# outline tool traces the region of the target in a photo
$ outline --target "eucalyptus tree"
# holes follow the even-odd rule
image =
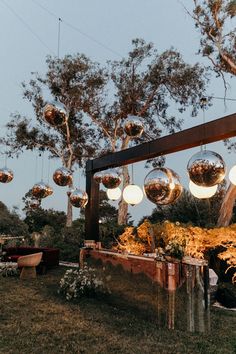
[[[92,61],[84,55],[67,56],[61,59],[49,57],[47,61],[48,69],[44,77],[35,72],[31,81],[27,84],[23,84],[23,97],[32,104],[36,119],[29,119],[19,114],[13,115],[12,119],[8,124],[8,134],[4,141],[9,147],[9,153],[13,155],[28,149],[32,150],[36,149],[49,151],[51,156],[60,159],[62,164],[69,168],[73,169],[76,165],[83,166],[86,159],[125,149],[132,145],[138,144],[157,137],[164,133],[172,133],[181,128],[183,121],[180,117],[186,107],[191,106],[193,116],[197,114],[200,104],[200,98],[204,95],[207,81],[204,70],[199,64],[191,65],[185,63],[180,53],[172,48],[159,54],[152,44],[140,39],[132,41],[133,46],[127,57],[119,60],[109,61],[103,66]],[[69,113],[68,123],[62,126],[49,127],[43,120],[42,111],[46,102],[45,87],[51,95],[65,105]],[[139,116],[145,126],[145,133],[139,138],[132,138],[126,135],[123,129],[124,122],[129,114]],[[128,207],[122,199],[119,205],[118,224],[126,224]],[[123,188],[129,183],[129,177],[128,168],[123,166]],[[175,105],[178,110],[178,118],[171,114],[171,105]],[[71,212],[69,207],[67,225],[71,224]],[[157,163],[163,163],[162,157]]]
[[[192,16],[195,22],[196,27],[201,31],[200,49],[199,52],[204,56],[208,58],[213,66],[213,68],[216,72],[221,74],[226,73],[236,75],[236,27],[234,22],[236,14],[236,0],[229,1],[227,0],[193,0],[194,4],[194,8]]]
[[[236,21],[236,1],[220,0],[193,0],[194,4],[194,9],[191,15],[195,22],[196,27],[200,30],[201,34],[200,47],[199,53],[208,58],[212,65],[214,71],[223,78],[226,91],[227,87],[225,74],[228,74],[232,77],[236,75]],[[230,184],[223,200],[219,214],[218,222],[218,226],[227,226],[231,221],[236,198],[236,187],[232,184]],[[230,151],[236,151],[236,143],[231,140],[225,142]]]

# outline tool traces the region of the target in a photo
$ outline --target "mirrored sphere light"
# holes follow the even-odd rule
[[[144,127],[142,122],[140,118],[129,114],[124,123],[124,130],[127,135],[131,137],[140,137],[142,134],[144,130]]]
[[[229,179],[232,184],[236,185],[236,165],[232,167],[229,172]]]
[[[104,171],[102,178],[102,184],[108,189],[112,189],[116,188],[120,185],[121,181],[121,176],[114,170],[106,170],[108,171]]]
[[[6,167],[0,169],[0,182],[3,183],[8,183],[12,181],[14,176],[13,171]]]
[[[127,204],[129,204],[133,206],[138,204],[142,201],[143,197],[143,193],[141,188],[137,185],[131,184],[127,186],[126,186],[123,191],[123,198]]]
[[[121,196],[121,191],[119,187],[112,189],[107,189],[107,195],[110,200],[114,200],[114,201],[119,199]]]
[[[189,188],[192,195],[197,198],[200,199],[204,199],[211,198],[216,193],[218,186],[218,185],[213,186],[209,187],[205,187],[199,186],[195,184],[190,180],[189,184]]]
[[[71,204],[75,207],[82,208],[83,208],[87,205],[88,201],[88,196],[86,192],[79,189],[75,189],[69,196]]]
[[[56,169],[53,175],[53,179],[56,184],[60,186],[66,186],[72,184],[73,180],[72,172],[67,168],[63,167]]]
[[[103,171],[99,171],[97,172],[93,175],[93,179],[98,183],[101,183],[102,182],[102,178],[104,173]]]
[[[190,159],[188,163],[187,168],[190,180],[195,184],[204,187],[210,187],[220,183],[224,179],[226,172],[226,167],[224,162],[221,156],[217,153],[212,151],[207,150],[205,151],[201,151],[193,155]]]
[[[174,203],[180,196],[182,192],[183,188],[180,182],[179,175],[170,169],[162,167],[163,168],[156,168],[149,172],[145,178],[144,183],[145,194],[150,201],[156,204],[163,205]]]
[[[38,209],[36,208],[40,207],[41,203],[41,200],[39,199],[34,198],[29,201],[29,206],[33,209]]]
[[[64,105],[61,103],[57,101],[54,101],[54,102],[46,104],[43,110],[43,116],[46,122],[50,124],[52,126],[60,126],[64,124],[68,117],[68,114]]]
[[[53,194],[53,189],[48,185],[41,181],[41,182],[35,184],[32,189],[32,195],[36,198],[40,199],[45,198],[50,195]]]

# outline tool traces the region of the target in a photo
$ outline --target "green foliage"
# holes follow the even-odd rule
[[[174,203],[167,206],[158,206],[155,208],[150,216],[146,216],[140,220],[139,224],[141,224],[145,219],[149,219],[152,223],[161,222],[167,220],[174,222],[178,221],[182,223],[187,224],[191,223],[192,225],[204,227],[211,227],[216,225],[222,200],[224,196],[225,192],[225,188],[224,183],[219,189],[215,196],[209,199],[203,200],[198,199],[192,196],[190,192],[186,190],[184,190],[180,198]]]
[[[52,227],[56,233],[62,231],[60,230],[64,227],[66,220],[66,215],[64,212],[60,211],[56,211],[52,209],[45,210],[41,208],[36,208],[38,209],[30,209],[26,212],[26,216],[24,220],[25,223],[27,224],[29,228],[29,232],[42,232],[43,228],[47,225]]]
[[[27,236],[28,234],[28,228],[27,224],[22,221],[19,216],[15,211],[11,212],[8,209],[1,201],[0,203],[0,234],[3,234],[15,236]]]
[[[199,52],[210,59],[213,68],[218,74],[229,73],[232,75],[236,75],[236,57],[235,34],[236,28],[233,28],[232,18],[236,17],[236,1],[220,0],[209,1],[203,0],[193,0],[194,4],[194,8],[192,16],[195,22],[196,27],[201,31],[200,49]]]
[[[105,287],[103,281],[97,277],[96,272],[94,268],[88,267],[85,264],[84,268],[75,270],[71,269],[67,270],[63,277],[60,281],[60,286],[58,292],[64,296],[66,300],[70,301],[79,299],[83,297],[93,297],[97,294],[105,291]]]

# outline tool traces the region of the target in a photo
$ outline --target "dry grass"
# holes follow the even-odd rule
[[[142,354],[146,353],[191,354],[203,353],[210,354],[231,354],[236,353],[236,314],[218,309],[212,310],[212,333],[206,335],[175,330],[158,329],[155,321],[148,320],[141,311],[129,306],[119,306],[111,296],[108,301],[104,299],[85,299],[78,304],[71,304],[64,301],[57,293],[59,280],[66,270],[61,267],[40,276],[36,280],[22,281],[18,278],[0,278],[0,353],[29,354],[87,353],[91,354],[96,353],[119,353],[124,354],[129,353]]]

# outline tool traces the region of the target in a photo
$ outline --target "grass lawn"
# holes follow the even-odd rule
[[[236,313],[219,309],[211,309],[211,333],[207,334],[192,333],[176,330],[158,329],[157,324],[128,306],[118,306],[115,301],[107,301],[103,299],[85,299],[78,304],[73,304],[66,302],[57,294],[58,284],[61,277],[65,272],[65,268],[61,267],[39,276],[34,280],[22,281],[18,278],[11,277],[7,278],[0,278],[0,354],[13,353],[28,354],[50,354],[65,353],[69,354],[80,353],[130,353],[141,354],[145,353],[192,354],[202,353],[211,354],[236,354]]]

